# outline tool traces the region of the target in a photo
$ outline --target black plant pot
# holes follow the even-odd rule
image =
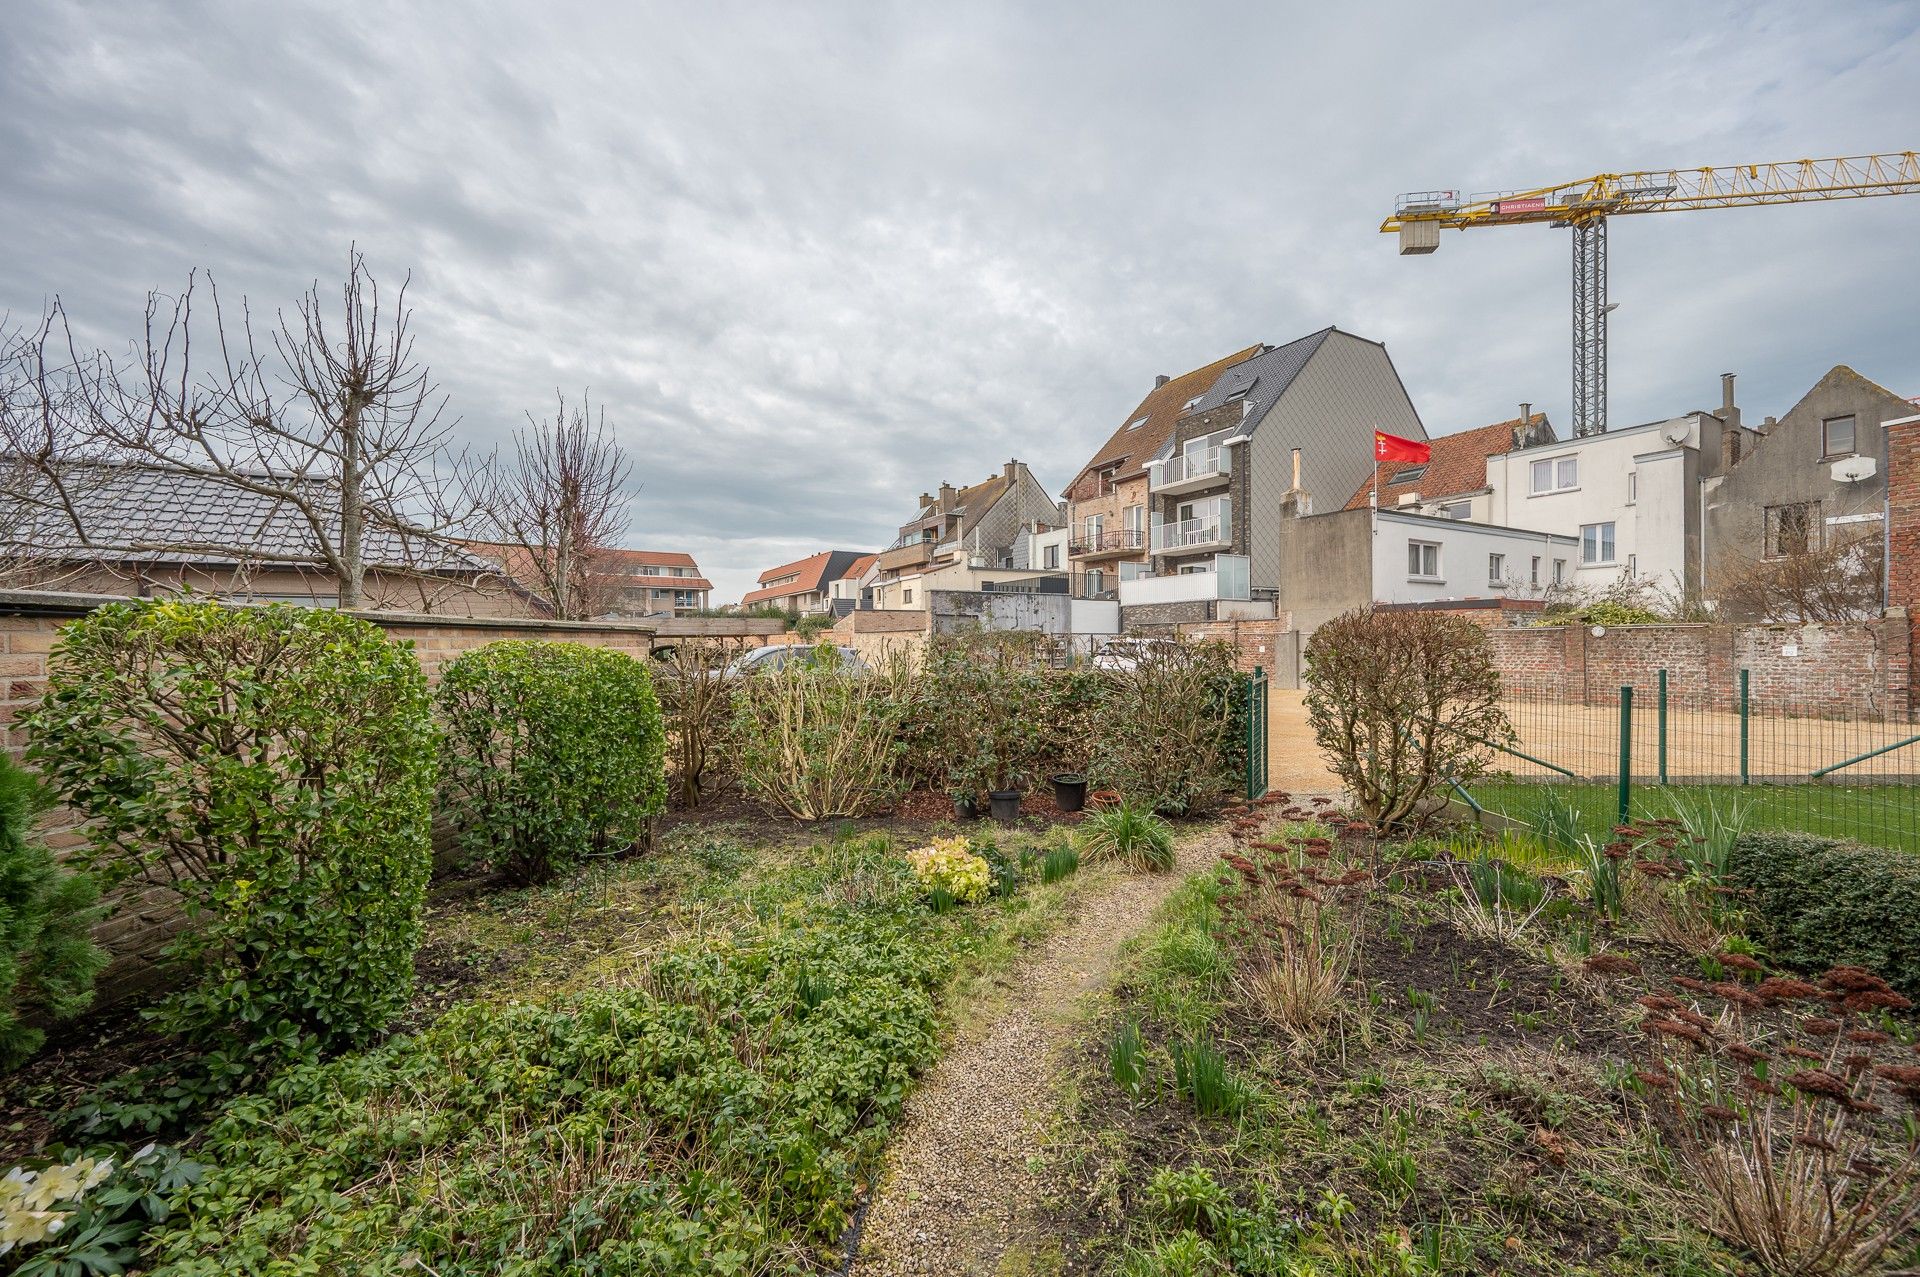
[[[994,820],[1003,825],[1011,825],[1017,822],[1022,794],[1016,790],[989,792],[991,816]]]
[[[1083,808],[1087,792],[1087,778],[1083,775],[1072,773],[1061,773],[1051,777],[1056,808],[1062,813],[1080,812]]]
[[[956,820],[965,821],[971,821],[977,819],[980,814],[976,797],[972,795],[957,795],[952,798]]]

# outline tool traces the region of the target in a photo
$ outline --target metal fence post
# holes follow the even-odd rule
[[[1620,688],[1619,758],[1618,779],[1618,824],[1627,824],[1630,818],[1631,802],[1631,731],[1633,686],[1625,685]]]
[[[1658,670],[1658,705],[1657,709],[1658,723],[1658,768],[1659,784],[1665,786],[1668,782],[1667,746],[1668,742],[1668,670],[1663,667]]]
[[[1268,789],[1267,678],[1263,667],[1257,667],[1248,679],[1247,750],[1245,767],[1246,779],[1246,799],[1252,801],[1264,796]]]
[[[1743,667],[1739,673],[1739,756],[1740,782],[1743,786],[1750,784],[1750,749],[1749,726],[1750,698],[1750,670]]]

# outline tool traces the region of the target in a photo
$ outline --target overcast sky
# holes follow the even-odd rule
[[[1282,342],[1329,324],[1385,342],[1431,434],[1499,421],[1532,400],[1564,430],[1569,414],[1569,249],[1566,232],[1534,227],[1447,235],[1435,256],[1403,259],[1375,228],[1401,190],[1517,188],[1626,169],[1761,161],[1920,148],[1920,4],[1327,5],[530,3],[13,3],[0,26],[0,312],[31,316],[58,293],[92,340],[121,349],[135,332],[148,288],[177,289],[196,265],[261,307],[283,306],[316,277],[335,282],[351,240],[384,278],[413,271],[419,343],[471,438],[491,441],[560,388],[590,387],[637,463],[632,545],[692,550],[730,600],[764,567],[819,549],[884,545],[924,488],[976,481],[1017,455],[1057,492],[1153,383],[1255,341]],[[1906,396],[1920,391],[1920,197],[1619,219],[1612,226],[1612,421],[1623,425],[1718,403],[1718,373],[1737,370],[1748,418],[1781,413],[1832,364],[1844,362]]]

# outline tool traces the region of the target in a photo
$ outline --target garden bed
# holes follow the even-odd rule
[[[1844,1010],[1848,974],[1803,995],[1784,983],[1764,987],[1741,953],[1649,937],[1640,914],[1595,918],[1548,865],[1535,867],[1549,889],[1538,913],[1485,920],[1463,898],[1463,868],[1435,843],[1376,847],[1368,836],[1280,817],[1271,805],[1238,830],[1246,861],[1190,880],[1134,954],[1128,977],[1090,1020],[1056,1118],[1046,1197],[1032,1210],[1014,1269],[1077,1274],[1543,1274],[1712,1274],[1765,1271],[1726,1226],[1710,1227],[1712,1194],[1687,1151],[1722,1128],[1673,1100],[1673,1084],[1712,1074],[1733,1051],[1765,1048],[1758,1082],[1791,1099],[1796,1071],[1827,1067],[1868,1101],[1837,1119],[1796,1100],[1820,1122],[1868,1123],[1859,1160],[1900,1169],[1914,1118],[1915,1020],[1868,992],[1859,1011]],[[1274,1001],[1252,983],[1251,955],[1275,938],[1246,907],[1247,869],[1260,873],[1261,846],[1306,848],[1283,877],[1327,898],[1290,915],[1294,926],[1324,925],[1355,942],[1352,963],[1322,1024],[1308,1031],[1274,1020]],[[1705,1053],[1655,1027],[1670,1015],[1707,1021]],[[1911,1263],[1920,1238],[1910,1224],[1880,1264]],[[1768,1101],[1727,1087],[1723,1098],[1747,1119]],[[1911,1205],[1915,1166],[1907,1161],[1892,1193]],[[1323,887],[1349,866],[1367,866],[1365,881]]]

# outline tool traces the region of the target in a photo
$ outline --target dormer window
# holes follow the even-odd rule
[[[1226,402],[1232,402],[1245,399],[1257,383],[1257,377],[1229,391],[1225,397]]]
[[[1190,398],[1183,406],[1182,411],[1187,412],[1192,411],[1201,401],[1204,397],[1204,393]]]

